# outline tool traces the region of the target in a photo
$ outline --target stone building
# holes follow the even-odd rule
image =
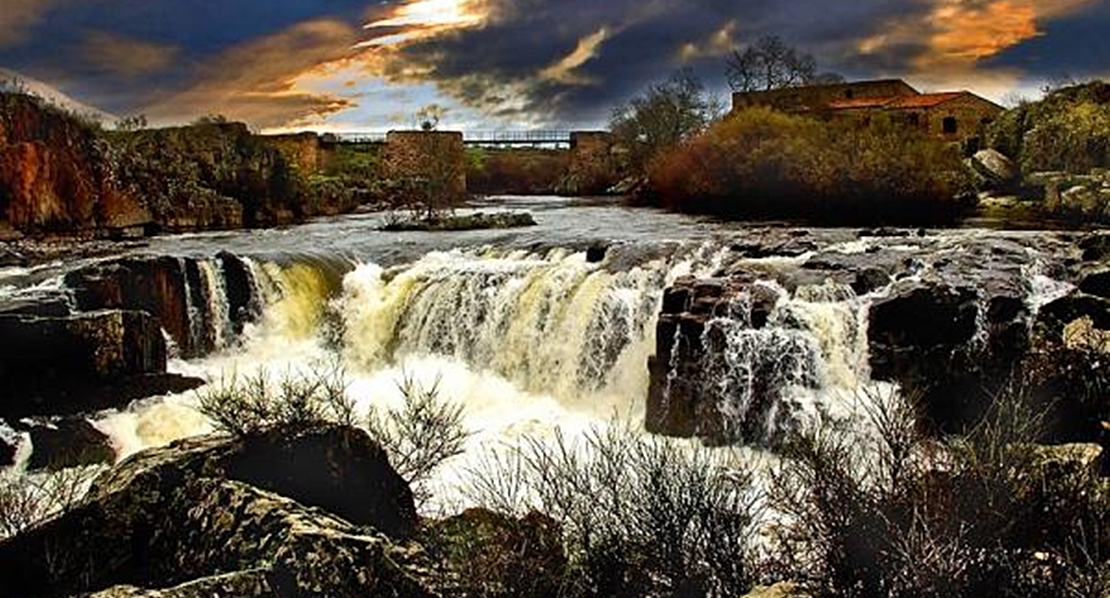
[[[923,94],[902,80],[879,80],[793,88],[763,92],[737,93],[733,95],[733,112],[755,106],[765,106],[792,113],[811,114],[825,118],[853,118],[865,122],[878,114],[884,114],[895,120],[942,138],[977,145],[984,127],[998,117],[1004,109],[1000,106],[969,91],[934,93]]]

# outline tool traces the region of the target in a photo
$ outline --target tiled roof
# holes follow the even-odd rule
[[[947,92],[905,96],[877,97],[835,100],[829,103],[828,108],[834,110],[866,109],[873,108],[898,109],[930,108],[968,94],[968,92]]]
[[[886,107],[894,109],[925,108],[933,107],[963,96],[969,92],[947,92],[945,93],[934,93],[894,98]]]
[[[896,97],[869,97],[863,98],[836,100],[829,103],[828,107],[835,110],[842,109],[851,109],[874,108],[884,107],[897,99]]]

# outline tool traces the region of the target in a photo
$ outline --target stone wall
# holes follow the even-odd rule
[[[465,147],[462,132],[436,131],[390,131],[387,136],[385,155],[386,168],[390,178],[411,182],[426,189],[428,195],[438,201],[455,202],[463,199],[467,196]]]
[[[302,174],[310,175],[322,171],[327,162],[326,151],[318,135],[311,132],[281,135],[266,135],[261,137],[266,144],[282,152],[290,163],[297,167]]]
[[[920,95],[918,91],[902,80],[879,80],[814,86],[757,92],[740,92],[733,94],[733,112],[749,107],[762,106],[788,111],[810,111],[823,109],[836,100],[895,97]]]

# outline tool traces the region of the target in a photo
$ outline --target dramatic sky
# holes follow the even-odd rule
[[[414,124],[414,114],[429,105],[442,112],[443,125],[476,128],[590,126],[604,121],[614,105],[680,67],[692,67],[712,89],[724,91],[724,58],[732,49],[772,33],[816,56],[822,67],[852,77],[903,76],[923,89],[970,88],[999,101],[1016,90],[1027,94],[1047,81],[1110,75],[1110,0],[388,0],[372,3],[362,0],[0,0],[0,73],[15,73],[32,84],[52,87],[82,103],[116,115],[144,114],[158,124],[188,121],[217,112],[262,129],[381,130]]]

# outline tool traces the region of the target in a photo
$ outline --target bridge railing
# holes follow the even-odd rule
[[[464,143],[468,145],[485,146],[523,146],[546,147],[570,147],[572,132],[568,130],[470,130],[463,133]],[[383,143],[387,141],[388,132],[359,132],[357,133],[333,133],[329,135],[339,143]]]

